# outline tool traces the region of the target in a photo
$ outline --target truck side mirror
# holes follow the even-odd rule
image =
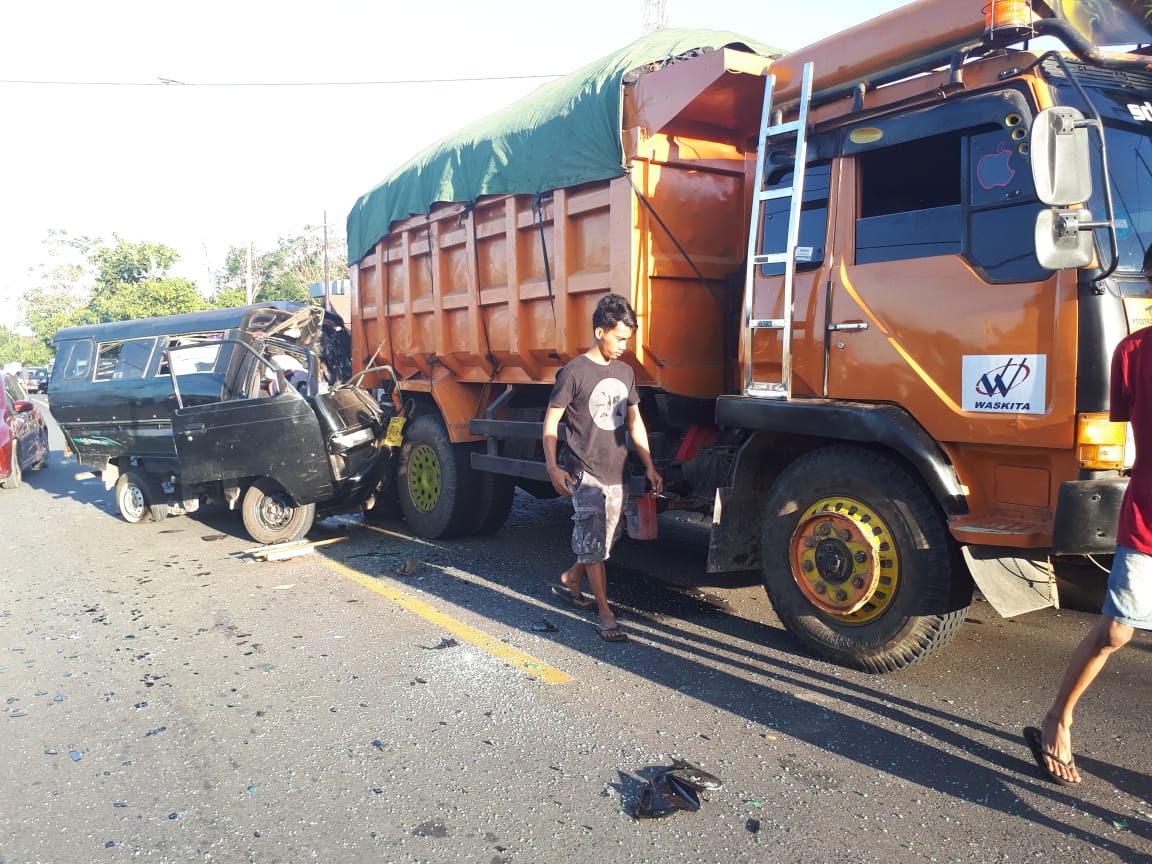
[[[1030,148],[1033,177],[1037,195],[1050,208],[1038,214],[1034,233],[1036,255],[1041,266],[1053,270],[1083,267],[1092,262],[1094,249],[1091,214],[1080,206],[1092,196],[1092,180],[1087,127],[1088,123],[1078,109],[1067,107],[1051,107],[1040,112],[1033,121]]]
[[[1039,112],[1032,124],[1030,150],[1033,175],[1037,196],[1047,205],[1061,207],[1085,202],[1092,195],[1092,185],[1087,124],[1080,110],[1068,107],[1052,107]]]

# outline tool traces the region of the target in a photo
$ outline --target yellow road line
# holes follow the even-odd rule
[[[548,684],[562,684],[575,679],[571,676],[541,661],[502,642],[496,638],[452,617],[421,600],[397,589],[385,582],[364,575],[338,561],[325,559],[325,565],[349,579],[361,585],[477,647]]]

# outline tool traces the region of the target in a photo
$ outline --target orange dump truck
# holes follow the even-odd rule
[[[1057,572],[1094,572],[1084,557],[1110,555],[1132,450],[1125,425],[1107,422],[1109,359],[1117,340],[1152,317],[1142,258],[1152,235],[1152,70],[1143,2],[922,0],[791,54],[715,31],[661,31],[428,148],[360,199],[349,217],[354,358],[386,394],[406,415],[393,497],[413,531],[429,538],[490,532],[504,523],[515,487],[549,495],[540,442],[543,414],[556,371],[591,344],[591,310],[605,291],[629,297],[640,322],[631,353],[655,458],[667,481],[658,507],[711,514],[710,571],[759,568],[780,621],[816,654],[859,669],[893,671],[930,654],[956,634],[976,586],[1001,614],[1015,614],[1057,603]],[[638,469],[629,489],[643,496],[643,471]]]

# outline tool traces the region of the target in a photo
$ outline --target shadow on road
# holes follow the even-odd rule
[[[608,567],[610,596],[635,639],[625,647],[585,639],[564,626],[552,639],[613,666],[884,774],[1108,848],[1124,860],[1142,860],[1145,850],[1125,845],[1114,836],[1078,830],[1021,802],[1020,793],[1026,790],[1078,810],[1109,825],[1126,814],[1087,801],[1075,790],[1062,790],[1043,781],[1018,779],[1036,772],[1018,729],[991,725],[939,706],[917,703],[867,685],[867,677],[808,658],[782,627],[749,619],[729,609],[717,589],[748,587],[759,582],[755,574],[705,576],[706,543],[696,543],[690,530],[661,544],[625,544],[614,551]],[[511,522],[497,538],[405,543],[402,522],[385,526],[398,540],[368,552],[364,547],[379,542],[351,529],[352,542],[324,552],[368,576],[391,578],[394,565],[409,555],[420,555],[424,575],[412,587],[502,623],[517,626],[539,614],[539,599],[547,597],[547,586],[569,562],[569,511],[563,503],[538,502]],[[1148,778],[1126,768],[1081,758],[1080,765],[1093,775],[1144,801],[1151,791]],[[552,540],[545,556],[537,543],[520,557],[507,541],[521,530]],[[972,693],[993,684],[980,678],[997,674],[992,667],[970,670]],[[661,579],[662,571],[702,574],[695,584],[675,584]],[[1152,840],[1148,825],[1133,821],[1131,836]],[[556,611],[577,624],[589,619],[567,608]],[[476,571],[505,572],[499,583],[489,582]],[[988,739],[1001,742],[1006,752],[981,742]]]

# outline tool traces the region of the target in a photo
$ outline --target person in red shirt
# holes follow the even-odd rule
[[[1071,655],[1056,697],[1039,727],[1026,727],[1023,734],[1036,762],[1050,780],[1063,786],[1082,782],[1073,757],[1071,731],[1075,706],[1114,652],[1129,643],[1136,629],[1152,630],[1152,327],[1132,332],[1115,347],[1111,367],[1110,419],[1115,422],[1131,422],[1135,447],[1135,459],[1121,505],[1117,531],[1117,545],[1109,577],[1107,594],[1098,620]],[[1144,258],[1144,273],[1152,285],[1152,246]]]

